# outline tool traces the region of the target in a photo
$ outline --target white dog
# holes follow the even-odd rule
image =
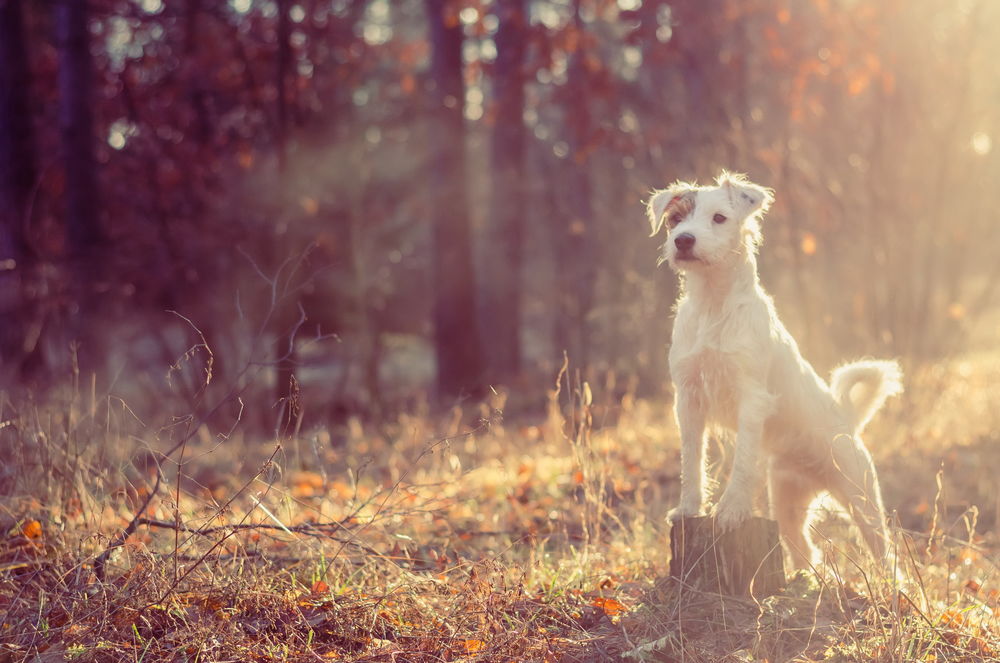
[[[771,191],[725,170],[711,187],[679,182],[654,192],[647,206],[653,236],[666,224],[668,236],[660,257],[682,276],[682,293],[677,304],[669,362],[676,395],[676,412],[682,447],[680,506],[671,512],[671,519],[702,514],[706,498],[705,461],[705,428],[713,424],[735,431],[735,455],[731,478],[714,511],[721,528],[730,529],[750,516],[752,500],[761,475],[761,456],[769,457],[770,506],[796,568],[803,568],[816,561],[816,550],[809,535],[808,513],[811,502],[826,490],[849,512],[876,559],[884,559],[887,543],[883,507],[875,468],[859,434],[887,397],[901,391],[901,371],[893,361],[859,361],[834,370],[829,387],[800,354],[796,343],[777,316],[771,299],[758,282],[756,254],[760,236],[759,221],[774,199]]]

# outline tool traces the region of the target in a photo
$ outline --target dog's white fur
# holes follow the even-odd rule
[[[802,357],[796,343],[777,316],[772,300],[759,283],[756,263],[760,218],[773,201],[772,191],[752,183],[743,176],[723,171],[712,187],[678,181],[664,190],[654,191],[647,206],[653,236],[666,224],[669,235],[660,256],[682,277],[682,293],[677,304],[669,360],[676,396],[675,406],[682,447],[680,506],[671,511],[671,519],[701,514],[707,498],[705,474],[705,429],[714,424],[735,431],[735,454],[731,478],[714,511],[721,528],[729,529],[748,518],[762,471],[761,458],[767,457],[771,508],[794,564],[799,569],[818,561],[808,522],[809,506],[821,492],[828,491],[851,515],[876,559],[884,559],[887,544],[883,505],[874,464],[859,435],[888,396],[901,392],[899,365],[892,361],[861,361],[836,368],[828,385]]]

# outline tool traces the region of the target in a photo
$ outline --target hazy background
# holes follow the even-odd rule
[[[0,605],[4,606],[0,642],[9,660],[483,660],[616,660],[614,653],[657,641],[662,660],[999,660],[1000,264],[1000,145],[1000,2],[986,0],[0,0]],[[649,238],[643,205],[651,190],[679,179],[709,181],[724,167],[776,190],[776,202],[763,223],[760,276],[804,354],[823,375],[841,361],[867,355],[901,360],[906,392],[890,400],[863,434],[878,469],[894,550],[913,583],[867,564],[830,500],[817,501],[817,531],[826,555],[819,585],[794,582],[781,601],[729,602],[667,582],[667,511],[677,505],[681,454],[666,362],[677,277],[656,264],[661,238]],[[724,487],[731,460],[725,435],[711,435],[708,445],[710,485]]]
[[[311,425],[375,416],[428,402],[444,406],[507,388],[511,406],[540,407],[566,352],[572,367],[609,393],[658,393],[669,383],[665,362],[676,277],[655,265],[659,240],[649,239],[642,205],[650,189],[679,178],[707,180],[728,167],[776,190],[776,204],[765,221],[761,277],[804,352],[822,373],[851,355],[897,356],[910,370],[995,344],[1000,196],[995,138],[1000,127],[999,6],[990,2],[803,0],[513,0],[508,2],[429,0],[0,0],[0,378],[8,391],[39,395],[71,382],[95,393],[119,395],[138,411],[157,409],[167,397],[197,404],[207,389],[239,388],[245,402],[260,405],[261,424],[294,409]]]

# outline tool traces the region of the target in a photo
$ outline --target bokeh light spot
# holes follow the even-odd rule
[[[975,132],[971,139],[971,145],[974,152],[980,156],[984,156],[990,153],[992,149],[992,140],[990,136],[983,132]]]

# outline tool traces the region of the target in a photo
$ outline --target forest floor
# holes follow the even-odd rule
[[[1000,360],[955,361],[910,378],[908,395],[890,404],[866,435],[881,473],[901,569],[897,580],[881,577],[858,549],[842,515],[826,511],[820,525],[828,560],[817,572],[793,576],[783,594],[758,600],[731,598],[683,587],[669,578],[666,512],[676,498],[679,450],[667,403],[643,401],[610,385],[571,384],[565,377],[549,394],[546,417],[504,418],[504,398],[437,416],[417,412],[370,424],[354,418],[342,425],[263,440],[191,416],[157,426],[141,422],[121,401],[71,393],[43,406],[0,402],[2,539],[0,545],[0,661],[813,661],[983,661],[1000,659],[1000,620],[997,523],[1000,506],[1000,416],[989,394],[1000,376]],[[724,477],[726,445],[717,444],[714,471]]]

